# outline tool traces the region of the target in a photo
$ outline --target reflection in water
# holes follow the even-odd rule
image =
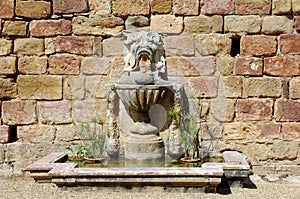
[[[224,162],[224,161],[223,157],[216,156],[216,157],[203,158],[200,162],[192,163],[183,163],[182,161],[178,160],[168,160],[160,159],[143,161],[131,160],[126,159],[122,158],[118,159],[112,159],[106,162],[102,163],[88,164],[83,163],[85,162],[77,162],[78,166],[78,167],[87,168],[99,168],[120,167],[134,168],[139,167],[201,167],[202,164],[208,162]]]

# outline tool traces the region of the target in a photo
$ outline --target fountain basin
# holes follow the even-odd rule
[[[68,153],[52,153],[37,161],[29,165],[25,170],[29,172],[36,182],[51,182],[59,186],[89,186],[112,187],[132,187],[153,186],[176,187],[193,187],[202,188],[206,191],[215,192],[216,188],[221,182],[222,179],[238,179],[247,178],[250,172],[250,166],[240,153],[235,151],[227,151],[223,152],[224,163],[213,162],[209,163],[204,163],[200,168],[184,167],[149,167],[119,168],[115,167],[107,168],[78,168],[78,165],[73,163],[65,163],[68,157]]]
[[[165,105],[166,103],[173,104],[174,95],[173,88],[173,84],[157,85],[146,85],[124,84],[114,84],[114,88],[119,97],[132,118],[136,122],[144,122],[149,123],[150,121],[149,115],[149,111],[151,107],[157,104]]]

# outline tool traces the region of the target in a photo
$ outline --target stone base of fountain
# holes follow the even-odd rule
[[[126,167],[116,168],[118,167],[104,168],[77,168],[77,164],[64,162],[68,159],[68,153],[52,153],[37,161],[28,166],[25,170],[26,171],[30,172],[30,176],[34,178],[38,182],[51,182],[59,186],[87,186],[110,187],[137,187],[152,186],[196,188],[205,192],[216,192],[218,185],[223,181],[228,181],[232,182],[238,180],[238,183],[249,180],[250,166],[240,153],[235,151],[226,151],[222,153],[225,162],[220,163],[214,162],[203,163],[201,167],[136,167],[130,168]]]
[[[131,133],[124,142],[124,155],[125,159],[134,160],[154,160],[163,159],[164,157],[165,152],[164,143],[163,139],[161,137],[157,136],[158,132],[158,129],[154,126],[148,123],[140,122],[135,122],[131,129],[130,128]]]
[[[125,152],[124,156],[126,159],[139,160],[148,160],[159,159],[164,158],[165,150],[164,145],[164,141],[159,137],[155,135],[132,135],[128,137],[127,141],[125,141],[124,146],[124,152]]]

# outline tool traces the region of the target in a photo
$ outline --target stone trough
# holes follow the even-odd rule
[[[106,168],[78,168],[78,165],[74,163],[65,163],[68,158],[68,153],[52,153],[29,165],[25,170],[29,172],[36,182],[51,182],[60,187],[63,186],[87,186],[110,187],[137,187],[152,186],[196,188],[203,188],[204,191],[215,192],[217,186],[224,180],[240,179],[239,180],[248,178],[250,171],[250,166],[240,153],[235,151],[225,151],[223,154],[224,162],[220,163],[209,162],[204,164],[200,167],[152,167],[120,168],[116,167]]]

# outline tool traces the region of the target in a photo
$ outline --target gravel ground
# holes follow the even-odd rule
[[[181,199],[185,198],[192,199],[197,198],[213,199],[218,198],[253,199],[261,198],[266,199],[300,199],[300,183],[268,183],[260,181],[258,182],[254,182],[257,188],[253,189],[245,188],[231,188],[231,193],[226,195],[206,193],[191,193],[173,192],[164,191],[161,187],[155,187],[145,188],[141,190],[138,189],[129,191],[118,189],[114,190],[110,189],[92,188],[59,188],[55,185],[50,183],[36,183],[30,178],[15,178],[11,179],[2,177],[0,180],[0,199],[23,199],[21,198],[30,199],[67,199],[71,198],[86,199],[101,198],[110,199],[127,199],[131,198],[154,199],[160,198],[165,199]]]

